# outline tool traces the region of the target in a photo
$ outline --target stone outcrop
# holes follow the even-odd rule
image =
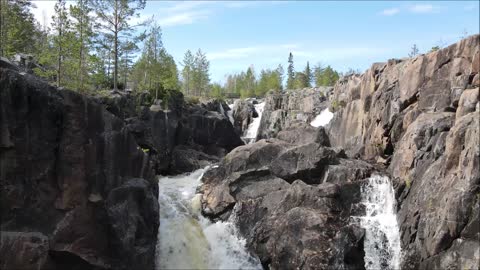
[[[22,74],[0,61],[0,181],[1,194],[0,211],[1,216],[0,265],[1,269],[153,269],[158,227],[158,188],[147,154],[142,151],[122,120],[105,110],[95,101],[72,91],[55,89],[32,75]]]
[[[404,252],[403,269],[471,269],[479,267],[480,255],[478,212],[480,184],[479,151],[479,71],[480,67],[479,52],[480,35],[474,35],[443,49],[413,58],[401,60],[390,60],[386,63],[376,63],[362,75],[354,75],[339,81],[335,87],[331,102],[337,105],[336,113],[328,127],[329,138],[332,145],[345,148],[348,155],[370,160],[384,160],[395,182],[398,199],[398,220],[400,225],[402,246]]]
[[[311,88],[300,90],[290,90],[283,92],[269,92],[265,99],[265,106],[258,132],[257,139],[262,139],[275,137],[278,132],[289,127],[294,123],[298,121],[310,123],[322,110],[328,107],[328,98],[333,88],[331,87],[322,87],[318,88]]]
[[[226,103],[218,100],[204,100],[196,104],[190,104],[184,101],[182,93],[173,91],[165,101],[158,100],[151,106],[146,106],[151,98],[146,94],[125,94],[113,93],[106,97],[100,97],[96,99],[104,105],[106,109],[125,120],[128,129],[134,136],[137,142],[148,155],[153,162],[156,174],[175,174],[192,171],[203,167],[212,162],[216,161],[234,148],[244,143],[235,132],[227,113],[230,109]]]
[[[241,136],[247,131],[248,127],[253,120],[255,118],[259,116],[257,110],[256,112],[253,102],[257,100],[245,100],[239,99],[234,102],[233,110],[232,115],[234,122],[235,131]]]
[[[224,220],[231,216],[235,218],[239,227],[240,234],[247,239],[247,247],[259,257],[264,267],[275,269],[291,269],[295,268],[310,269],[363,269],[363,244],[364,230],[350,223],[349,216],[361,213],[361,209],[354,207],[360,200],[360,187],[362,180],[370,176],[376,170],[364,161],[347,159],[343,150],[328,147],[329,143],[323,128],[315,128],[305,123],[296,123],[295,127],[288,128],[279,133],[277,138],[263,139],[257,142],[236,148],[221,161],[218,167],[208,170],[202,179],[203,183],[201,187],[203,213],[211,218]],[[299,133],[305,134],[297,141],[291,140]],[[340,177],[349,174],[345,179]]]

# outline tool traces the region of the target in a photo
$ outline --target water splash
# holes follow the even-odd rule
[[[318,114],[310,124],[311,126],[318,127],[327,125],[331,120],[332,119],[334,114],[331,112],[330,112],[328,108],[325,108],[319,115]]]
[[[245,240],[240,238],[232,221],[212,223],[200,214],[200,194],[194,194],[206,169],[201,169],[192,173],[171,177],[163,177],[159,179],[160,224],[158,237],[156,265],[156,269],[261,269],[260,262],[245,250]]]
[[[365,267],[367,270],[388,269],[400,269],[401,251],[399,229],[398,223],[396,217],[396,204],[393,186],[391,184],[388,177],[375,175],[370,177],[365,185],[361,187],[362,203],[365,207],[365,216],[353,218],[366,230],[364,243],[365,257]]]
[[[254,143],[256,140],[261,120],[265,105],[265,102],[262,102],[255,105],[254,104],[255,109],[258,114],[258,117],[254,118],[253,119],[251,123],[249,125],[245,135],[243,138],[245,142],[250,143]]]

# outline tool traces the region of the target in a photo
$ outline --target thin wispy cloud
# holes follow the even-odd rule
[[[389,8],[391,9],[386,9],[379,13],[382,15],[387,16],[392,16],[397,14],[401,11],[400,10],[399,8]]]
[[[434,6],[430,4],[417,4],[409,7],[409,11],[413,13],[432,13],[437,12],[439,11],[439,7]]]

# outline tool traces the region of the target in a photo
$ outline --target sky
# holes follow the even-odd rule
[[[311,66],[321,63],[343,72],[351,68],[365,71],[373,62],[384,62],[389,59],[406,57],[414,43],[421,52],[427,52],[433,46],[447,46],[460,40],[463,36],[479,33],[479,1],[410,1],[220,1],[147,1],[146,8],[141,11],[139,21],[154,16],[162,28],[164,45],[168,52],[173,55],[180,69],[184,54],[189,49],[193,52],[200,48],[210,61],[210,74],[213,82],[224,82],[226,74],[244,71],[253,64],[256,73],[265,68],[275,69],[281,63],[286,71],[289,52],[293,53],[295,69],[301,72],[309,60]],[[37,7],[33,12],[38,21],[50,23],[55,1],[33,1]]]

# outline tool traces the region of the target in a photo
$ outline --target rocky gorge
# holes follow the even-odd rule
[[[357,269],[478,269],[480,258],[480,148],[479,125],[480,35],[475,35],[440,50],[408,59],[392,59],[385,63],[376,63],[363,74],[344,77],[333,87],[271,92],[262,100],[239,100],[229,107],[224,101],[212,100],[190,103],[180,93],[152,102],[148,95],[113,92],[105,96],[89,97],[67,90],[55,88],[31,75],[20,72],[14,65],[0,60],[0,151],[1,215],[0,264],[2,269],[170,269],[174,268]]]

